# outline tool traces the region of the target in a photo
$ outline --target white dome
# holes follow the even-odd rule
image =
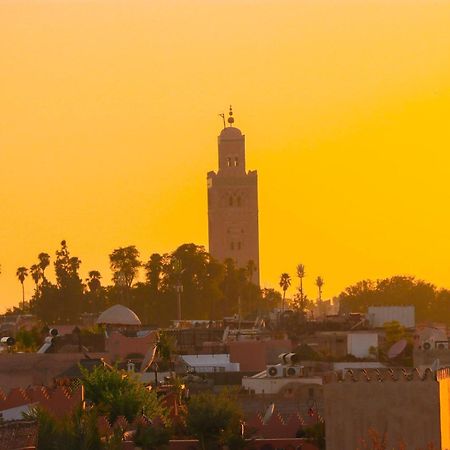
[[[126,325],[141,325],[141,322],[138,316],[130,309],[122,305],[118,304],[109,308],[103,312],[101,314],[97,320],[96,324]]]

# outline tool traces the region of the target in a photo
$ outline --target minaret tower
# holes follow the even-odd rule
[[[258,212],[257,171],[246,171],[245,160],[245,137],[238,128],[234,127],[233,111],[230,105],[228,121],[228,126],[225,125],[218,138],[219,169],[216,174],[213,170],[207,174],[208,202],[209,253],[221,262],[228,258],[233,259],[238,267],[248,267],[249,261],[253,262],[254,270],[251,281],[259,286],[259,247]]]

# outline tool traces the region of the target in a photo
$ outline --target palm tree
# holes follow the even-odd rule
[[[322,299],[322,288],[324,284],[324,281],[322,277],[320,276],[318,276],[316,280],[316,285],[318,288],[318,301],[320,302]]]
[[[300,293],[300,300],[303,305],[304,296],[303,291],[303,279],[305,276],[305,266],[302,264],[298,264],[297,267],[297,276],[299,277],[300,283],[299,291]]]
[[[41,252],[38,256],[39,262],[39,266],[42,272],[42,276],[43,282],[46,282],[45,271],[45,269],[49,266],[50,262],[50,255],[46,254],[48,253]]]
[[[25,302],[24,283],[25,279],[28,275],[28,270],[27,268],[22,266],[23,267],[19,267],[16,272],[16,275],[22,286],[22,293],[23,307],[23,311],[25,311]]]
[[[290,287],[291,283],[291,278],[289,274],[287,273],[282,273],[281,275],[279,284],[283,291],[283,295],[282,310],[284,313],[285,299],[285,295],[288,288]]]
[[[32,278],[35,283],[35,287],[37,291],[38,288],[38,284],[42,276],[42,274],[41,267],[37,264],[33,264],[30,268],[30,273]]]
[[[96,292],[101,286],[101,282],[100,280],[102,277],[99,271],[95,270],[91,270],[93,271],[89,271],[88,276],[89,278],[86,280],[89,288],[90,292]]]

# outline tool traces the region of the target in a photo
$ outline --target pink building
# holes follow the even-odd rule
[[[111,332],[106,340],[106,350],[111,361],[123,361],[129,357],[129,355],[139,355],[143,357],[145,356],[150,348],[153,348],[157,341],[157,331],[151,331],[147,334],[143,336],[128,337],[117,331]]]
[[[267,364],[276,364],[279,362],[278,355],[292,350],[292,344],[290,340],[286,339],[270,340],[242,340],[230,341],[228,344],[229,348],[230,360],[233,363],[239,363],[241,372],[259,372],[266,369]]]

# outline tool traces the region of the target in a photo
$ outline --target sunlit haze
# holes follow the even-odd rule
[[[219,115],[233,105],[237,127],[246,135],[248,169],[258,169],[261,282],[263,286],[277,286],[282,271],[294,276],[297,263],[306,265],[305,290],[311,298],[315,296],[314,280],[319,274],[325,279],[324,298],[361,279],[409,273],[449,289],[450,221],[449,201],[450,135],[450,3],[446,1],[339,1],[231,0],[199,1],[1,0],[0,7],[0,311],[21,301],[21,286],[15,275],[17,267],[34,264],[40,251],[53,255],[61,240],[66,238],[71,252],[82,260],[81,274],[96,268],[109,280],[108,254],[116,247],[136,244],[144,260],[153,252],[167,252],[188,241],[207,246],[206,172],[217,169],[217,137],[223,124]],[[27,298],[34,292],[30,277],[24,282]]]

